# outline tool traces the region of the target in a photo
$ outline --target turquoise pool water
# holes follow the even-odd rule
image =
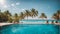
[[[13,25],[8,25],[0,27],[0,34],[60,34],[59,31],[60,33],[60,26],[59,25],[49,24],[39,24],[41,25],[37,24],[11,24]]]

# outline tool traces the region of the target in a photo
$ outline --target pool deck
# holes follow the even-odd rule
[[[15,23],[0,23],[0,26],[9,25],[13,24]],[[60,23],[53,23],[56,25],[60,25]]]
[[[0,26],[9,25],[14,24],[12,23],[0,23]]]

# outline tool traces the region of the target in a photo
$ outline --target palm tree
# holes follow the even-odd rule
[[[13,19],[10,17],[9,16],[8,22],[11,23],[13,22]]]
[[[36,9],[35,15],[38,16],[38,11]]]
[[[36,16],[38,16],[38,11],[33,8],[31,10],[31,14],[32,18]]]
[[[60,20],[60,10],[57,11],[57,12],[53,14],[52,18],[54,18],[56,20]],[[58,21],[55,22],[58,23]]]
[[[48,17],[44,14],[46,13],[41,13],[41,15],[42,16],[38,17],[43,19]]]
[[[17,13],[15,13],[14,18],[14,22],[20,23],[19,22],[19,17]]]
[[[0,11],[0,22],[7,22],[8,21],[7,17],[8,16],[4,14],[6,13],[1,12],[1,9]]]
[[[55,12],[52,17],[52,18],[57,19],[57,16]],[[54,22],[52,19],[52,24]]]
[[[41,13],[41,15],[42,16],[38,17],[43,19],[46,18],[47,20],[47,15],[46,17],[45,13]],[[46,22],[48,25],[48,20]]]
[[[3,22],[3,14],[0,9],[0,22]]]
[[[52,18],[57,19],[57,16],[55,12],[52,17]]]
[[[23,12],[21,12],[19,17],[20,19],[20,20],[24,19],[25,16]]]
[[[9,20],[13,18],[10,17],[12,16],[10,12],[7,10],[4,12],[5,19],[10,22]]]
[[[29,10],[24,10],[26,11],[25,14],[25,15],[27,18],[28,20],[28,16],[31,16]]]
[[[60,10],[58,10],[57,13],[57,20],[60,20]]]

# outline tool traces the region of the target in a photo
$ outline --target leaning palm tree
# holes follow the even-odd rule
[[[60,10],[58,10],[57,13],[57,20],[60,20]]]
[[[57,24],[59,19],[60,21],[60,10],[57,11],[57,12],[53,14],[52,18],[53,18],[58,21],[56,21]]]
[[[53,19],[57,19],[57,14],[55,12],[52,17]]]
[[[15,13],[14,18],[14,22],[20,23],[19,22],[19,17],[17,13]]]
[[[0,9],[0,17],[1,21],[6,22],[7,22],[10,14],[8,10],[2,13]]]
[[[11,16],[11,14],[7,9],[4,13],[8,16]]]
[[[56,12],[57,16],[56,14],[57,20],[56,18],[57,21],[56,22],[57,24],[59,19],[60,21],[60,10],[59,10]]]
[[[57,14],[55,12],[52,17],[54,19],[57,19]],[[52,23],[54,23],[53,19],[52,21]]]
[[[3,14],[0,9],[0,22],[3,22]]]
[[[38,17],[43,19],[48,17],[44,14],[46,13],[41,13],[41,15],[42,16]]]
[[[9,21],[11,17],[12,20],[11,16],[12,16],[10,12],[7,10],[4,12],[5,18],[8,22]]]
[[[28,16],[31,16],[29,10],[24,10],[26,11],[25,14],[25,15],[27,18],[28,20]]]
[[[38,16],[38,11],[36,9],[35,15]]]
[[[3,16],[1,10],[0,11],[0,18]]]
[[[47,15],[46,17],[45,13],[41,13],[41,15],[42,16],[38,17],[43,19],[46,18],[47,20]],[[48,25],[48,20],[46,22]]]
[[[20,21],[21,20],[24,19],[25,16],[23,12],[21,12],[19,16]]]
[[[14,22],[13,21],[13,20],[10,16],[8,19],[9,24],[10,23]]]
[[[31,10],[31,14],[32,18],[36,16],[38,16],[38,11],[33,8]]]

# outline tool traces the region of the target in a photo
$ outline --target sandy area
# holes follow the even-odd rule
[[[13,24],[15,23],[0,23],[0,26],[8,25]],[[60,23],[53,23],[56,25],[60,25]]]
[[[0,23],[0,26],[9,25],[14,23]]]

